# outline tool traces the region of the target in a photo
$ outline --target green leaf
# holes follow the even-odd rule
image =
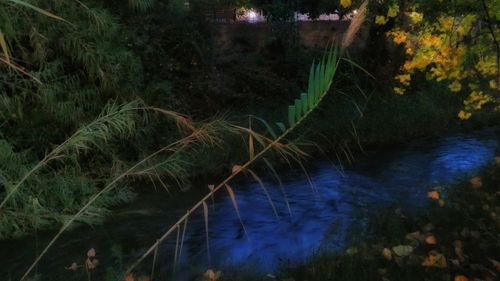
[[[296,112],[295,107],[294,105],[290,105],[288,108],[288,121],[291,128],[295,123]]]
[[[321,90],[320,85],[321,85],[320,76],[320,64],[319,64],[316,66],[315,73],[314,85],[315,89],[315,103],[317,103],[321,94]]]
[[[301,101],[300,99],[296,99],[295,102],[295,106],[294,104],[296,111],[295,109],[296,113],[296,120],[299,120],[302,116],[302,106]]]
[[[301,98],[302,110],[305,115],[307,113],[309,109],[308,102],[308,94],[306,93],[301,93]]]
[[[326,75],[325,76],[326,58],[326,52],[324,53],[323,59],[320,65],[320,69],[319,73],[320,77],[320,91],[321,93],[325,91],[327,86]]]
[[[411,254],[412,253],[414,249],[412,246],[408,245],[400,245],[392,248],[393,252],[397,255],[401,257],[407,256]]]
[[[276,139],[277,137],[276,133],[275,132],[268,122],[264,120],[264,119],[257,116],[255,116],[251,115],[250,117],[259,121],[265,126],[267,131],[271,134],[272,137]]]
[[[285,127],[284,123],[280,122],[276,122],[277,127],[282,131],[283,134],[286,130],[286,125]]]
[[[309,108],[313,108],[315,103],[314,83],[314,62],[313,62],[310,69],[308,85],[308,95]]]

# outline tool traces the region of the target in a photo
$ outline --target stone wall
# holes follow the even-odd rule
[[[216,43],[219,50],[227,50],[239,44],[244,44],[253,49],[259,49],[263,47],[267,44],[270,37],[270,29],[267,23],[221,23],[215,25],[216,33]],[[300,43],[302,47],[309,48],[317,47],[322,48],[331,42],[340,40],[347,29],[349,25],[350,21],[312,21],[308,22],[298,22],[300,38]],[[361,31],[355,41],[355,47],[363,47],[364,40],[366,32]]]

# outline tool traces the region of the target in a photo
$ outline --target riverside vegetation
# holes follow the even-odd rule
[[[182,1],[131,0],[127,3],[116,1],[40,1],[2,0],[0,4],[0,69],[0,239],[15,239],[42,230],[61,228],[47,248],[73,223],[97,224],[104,219],[112,207],[132,201],[145,185],[159,186],[174,197],[176,192],[188,190],[193,179],[210,177],[222,180],[192,210],[201,208],[207,217],[206,200],[219,190],[225,190],[235,203],[230,180],[242,172],[259,181],[260,170],[276,172],[277,166],[287,162],[303,167],[304,157],[324,152],[344,163],[353,160],[356,151],[368,145],[384,145],[425,135],[439,134],[446,129],[464,130],[498,124],[498,29],[494,20],[498,15],[498,3],[458,1],[453,12],[471,11],[469,15],[451,18],[451,34],[443,31],[450,20],[447,9],[414,1],[388,1],[381,4],[338,1],[332,6],[319,1],[311,6],[279,1],[251,1],[237,4],[260,6],[270,13],[288,14],[298,8],[311,13],[340,9],[346,14],[356,9],[357,13],[338,50],[333,46],[327,51],[301,48],[293,38],[295,25],[286,20],[284,25],[289,31],[276,34],[264,50],[255,51],[243,48],[221,54],[213,46],[213,24],[206,21],[205,12],[222,4],[217,1],[192,1],[188,9]],[[369,47],[351,54],[347,49],[360,28],[369,28]],[[154,253],[161,241],[187,222],[189,212],[148,250],[143,257]],[[441,12],[438,28],[425,13],[432,10]],[[386,46],[386,36],[403,45],[405,50]],[[90,252],[85,269],[92,269],[95,253]],[[428,35],[428,42],[417,42],[409,36]],[[23,278],[27,277],[46,251],[42,251]],[[445,54],[458,52],[457,61],[447,61]],[[428,62],[429,54],[440,55],[442,60]],[[394,64],[381,63],[383,57],[394,57]],[[380,13],[387,10],[387,14],[382,20]],[[402,74],[398,62],[404,65]],[[232,170],[227,179],[222,176]],[[293,130],[300,125],[303,131]],[[258,160],[260,164],[250,168]]]

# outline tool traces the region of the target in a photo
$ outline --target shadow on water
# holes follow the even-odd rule
[[[289,213],[284,196],[274,181],[265,182],[280,217],[274,216],[271,206],[257,183],[249,182],[243,185],[233,186],[248,238],[245,234],[228,195],[219,196],[209,206],[209,234],[211,263],[209,267],[203,216],[202,212],[190,218],[177,279],[186,279],[191,272],[202,272],[208,268],[241,267],[251,265],[253,271],[269,272],[277,268],[280,264],[301,262],[320,250],[342,250],[349,241],[349,229],[362,225],[359,214],[385,205],[398,204],[412,211],[420,210],[430,202],[426,197],[428,189],[438,186],[444,187],[474,174],[494,157],[498,144],[498,132],[489,131],[466,135],[458,135],[429,140],[420,140],[399,147],[371,152],[357,159],[355,164],[341,172],[339,167],[325,162],[317,163],[315,170],[310,173],[315,188],[310,187],[306,177],[298,171],[289,171],[281,175],[291,209]],[[66,233],[43,261],[39,269],[40,274],[51,276],[46,280],[76,280],[75,273],[63,269],[77,259],[82,260],[90,247],[96,248],[103,268],[117,265],[110,252],[113,245],[120,245],[124,259],[128,261],[134,260],[166,230],[201,194],[192,194],[171,198],[156,194],[143,196],[135,203],[117,212],[106,224],[92,228],[84,226]],[[27,239],[0,242],[0,252],[3,262],[0,272],[5,277],[17,277],[45,244],[50,237],[48,233]],[[169,275],[166,270],[172,266],[175,240],[175,235],[163,244],[159,251],[157,267],[163,276]]]

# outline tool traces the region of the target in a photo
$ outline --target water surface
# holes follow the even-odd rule
[[[209,268],[240,267],[262,272],[271,272],[281,264],[302,262],[319,250],[341,250],[345,248],[352,234],[350,230],[366,223],[365,215],[381,207],[394,205],[403,206],[409,211],[425,210],[429,201],[425,196],[430,189],[439,186],[444,188],[465,178],[473,176],[495,156],[495,151],[498,147],[498,132],[489,131],[465,135],[457,135],[433,139],[419,140],[405,145],[377,151],[369,151],[358,157],[356,163],[348,167],[319,161],[309,170],[312,186],[302,171],[281,172],[282,188],[271,177],[264,182],[279,216],[274,215],[272,207],[258,183],[250,181],[233,186],[246,233],[227,195],[217,197],[209,206],[209,236],[210,266],[208,257],[203,214],[199,212],[189,220],[177,280],[186,279],[190,272],[201,272]],[[99,271],[103,272],[106,265],[116,265],[116,259],[112,257],[111,249],[121,249],[124,264],[136,258],[170,227],[171,223],[185,212],[202,194],[193,192],[173,198],[160,194],[143,195],[136,203],[121,209],[105,224],[94,228],[80,227],[65,234],[40,265],[38,272],[51,277],[45,280],[66,280],[81,279],[81,275],[65,270],[72,262],[84,259],[86,251],[92,247],[96,248],[102,265]],[[0,242],[0,253],[3,265],[0,270],[3,276],[17,278],[50,237],[50,232],[21,240]],[[173,261],[175,234],[172,239],[165,241],[159,251],[157,268],[161,275],[165,276]]]

